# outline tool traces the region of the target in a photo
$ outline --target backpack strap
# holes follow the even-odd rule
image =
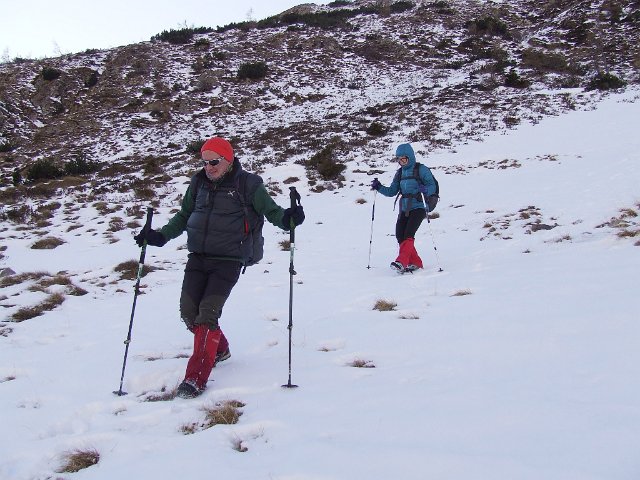
[[[189,188],[191,192],[193,203],[194,208],[195,208],[195,204],[199,189],[200,189],[204,181],[199,173],[194,175],[193,175],[190,182]]]
[[[412,179],[416,180],[420,184],[424,185],[419,175],[419,169],[421,164],[417,162],[414,165],[413,171],[411,176],[402,177],[402,168],[398,169],[394,178],[394,182],[397,178],[398,181]],[[407,198],[417,200],[421,200],[422,197],[420,193],[412,194],[403,194],[399,191],[394,201],[394,211],[399,198]],[[408,216],[410,211],[408,208],[404,215]]]
[[[247,188],[248,174],[243,171],[239,174],[243,179],[238,179],[236,183],[236,187],[238,190],[241,205],[243,210],[244,216],[244,231],[245,235],[248,235],[250,231],[249,218],[249,211],[248,213],[246,194]],[[246,273],[247,264],[243,265],[242,274]]]

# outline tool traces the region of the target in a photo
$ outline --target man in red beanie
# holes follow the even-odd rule
[[[219,325],[219,319],[225,302],[238,280],[242,268],[261,260],[263,241],[261,228],[265,218],[274,225],[284,230],[300,225],[305,218],[302,206],[284,209],[277,205],[269,195],[260,177],[243,170],[228,141],[218,136],[207,140],[201,148],[202,169],[193,176],[183,199],[180,211],[160,230],[144,229],[134,237],[140,247],[145,240],[150,245],[161,247],[168,241],[179,236],[186,230],[189,253],[182,286],[180,302],[181,318],[194,336],[194,350],[188,362],[184,379],[178,388],[177,395],[184,398],[194,398],[203,392],[214,364],[230,357],[229,345]]]

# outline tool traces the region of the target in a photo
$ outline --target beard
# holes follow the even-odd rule
[[[230,164],[228,168],[224,171],[217,177],[215,177],[208,172],[206,168],[204,168],[205,174],[208,179],[213,182],[216,183],[221,181],[225,175],[233,169],[233,164]]]

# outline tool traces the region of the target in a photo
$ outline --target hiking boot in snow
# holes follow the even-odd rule
[[[395,262],[391,262],[390,267],[394,270],[398,272],[404,272],[405,268],[403,264],[397,261],[393,261]]]
[[[409,264],[405,269],[404,271],[407,273],[412,273],[420,268],[422,268],[418,266],[413,264]]]
[[[230,358],[231,354],[230,355],[230,350],[228,347],[227,349],[221,352],[217,352],[215,359],[216,364],[220,362],[224,361]]]
[[[179,386],[176,393],[176,396],[187,399],[194,398],[200,395],[203,391],[196,386],[195,382],[188,380],[184,380]]]

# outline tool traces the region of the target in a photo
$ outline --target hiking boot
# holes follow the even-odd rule
[[[397,261],[393,261],[395,262],[391,262],[390,267],[394,270],[398,272],[404,272],[405,268],[403,264]]]
[[[195,382],[188,380],[184,380],[179,386],[177,390],[176,395],[178,397],[187,399],[194,398],[200,395],[203,391],[196,386]]]
[[[421,268],[421,267],[418,266],[413,264],[409,264],[405,269],[405,272],[412,273],[417,270]]]
[[[230,350],[228,347],[227,349],[221,352],[217,352],[215,359],[216,364],[220,362],[224,361],[230,358],[231,354],[230,355]]]

